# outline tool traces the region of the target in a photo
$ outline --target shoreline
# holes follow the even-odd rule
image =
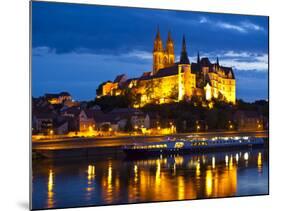
[[[86,138],[78,139],[54,141],[44,142],[40,142],[32,143],[32,159],[40,159],[45,158],[49,159],[64,158],[87,157],[100,156],[115,156],[118,154],[123,154],[123,146],[132,144],[136,142],[142,143],[149,142],[159,142],[167,135],[161,136],[134,136],[102,138],[101,139],[93,138]],[[268,131],[255,131],[250,132],[224,132],[217,133],[219,132],[198,133],[195,135],[200,135],[200,137],[206,137],[211,136],[215,134],[219,136],[243,135],[259,137],[268,138]],[[185,136],[188,134],[175,134],[172,136],[178,137]]]
[[[266,135],[263,137],[268,137],[269,130],[261,130],[259,131],[220,131],[200,132],[194,132],[180,133],[170,134],[160,135],[162,134],[156,135],[121,135],[103,136],[99,136],[79,137],[65,137],[50,139],[40,139],[38,140],[32,139],[32,143],[45,143],[60,142],[76,140],[109,140],[120,139],[141,138],[157,138],[173,136],[174,137],[178,137],[192,135],[198,135],[203,137],[207,137],[215,135],[218,136],[227,136],[232,134],[235,135],[246,136],[250,136],[253,134],[257,134],[257,133]]]

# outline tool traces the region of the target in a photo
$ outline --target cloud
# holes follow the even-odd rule
[[[144,71],[151,71],[152,67],[152,53],[148,51],[138,50],[129,51],[128,53],[113,54],[103,53],[98,54],[86,49],[82,49],[67,53],[57,53],[56,49],[49,48],[49,47],[42,46],[33,48],[32,72],[33,88],[33,93],[36,97],[46,92],[56,92],[62,90],[67,90],[72,93],[75,99],[93,99],[96,87],[103,81],[114,80],[115,76],[124,73],[131,77],[139,77]],[[201,57],[209,57],[210,61],[215,63],[217,55],[219,57],[221,66],[229,66],[234,68],[239,90],[239,96],[244,99],[248,96],[255,96],[255,92],[262,92],[258,96],[266,92],[258,90],[266,88],[265,81],[267,74],[268,55],[265,53],[259,53],[244,51],[221,51],[217,52],[210,52],[200,53]],[[250,83],[258,84],[252,92],[247,86]],[[197,55],[189,55],[190,62],[196,62]],[[180,55],[176,55],[177,61]],[[246,92],[250,94],[242,95]]]
[[[224,66],[228,66],[240,71],[268,71],[268,53],[258,53],[246,51],[233,51],[231,50],[229,51],[211,52],[201,53],[201,57],[207,57],[210,59],[214,58],[214,63],[217,57],[219,56],[220,64]],[[144,70],[149,70],[152,64],[152,53],[147,51],[139,50],[132,50],[127,53],[113,54],[105,53],[99,54],[95,53],[85,50],[80,50],[74,51],[70,53],[64,54],[64,57],[70,56],[71,57],[75,56],[79,60],[76,62],[80,63],[79,59],[80,57],[82,63],[87,61],[88,64],[87,58],[95,63],[99,63],[101,66],[101,62],[110,61],[113,63],[119,64],[121,67],[125,67],[126,64],[130,66],[133,65],[137,67],[141,66]],[[56,49],[51,49],[44,46],[33,48],[33,56],[56,55]],[[195,62],[197,59],[197,55],[189,56],[190,60]],[[179,55],[176,55],[176,60],[179,60]],[[106,68],[110,64],[105,64]],[[132,71],[136,73],[133,69]],[[137,68],[139,70],[141,69]]]
[[[56,53],[56,50],[54,49],[49,48],[51,47],[45,46],[38,46],[40,47],[33,48],[32,51],[32,55],[35,56],[40,56],[52,53]]]
[[[244,21],[246,22],[242,22],[241,24],[244,28],[257,31],[264,31],[264,28],[256,24],[252,23],[248,21]]]
[[[268,71],[268,54],[264,53],[260,53],[246,52],[245,51],[239,52],[229,51],[220,56],[224,57],[220,63],[226,66],[231,66],[238,70],[243,70],[250,71],[248,70],[263,71]]]
[[[144,60],[152,60],[152,53],[150,52],[138,50],[133,50],[135,51],[132,51],[126,54],[123,54],[123,56],[128,57],[136,58]]]
[[[201,54],[201,57],[215,58],[214,59],[213,63],[217,57],[219,57],[219,61],[221,65],[231,67],[239,71],[256,71],[267,72],[268,70],[268,54],[266,53],[259,53],[244,51],[223,51],[219,52],[213,52],[205,53]],[[198,58],[194,56],[195,57],[189,57],[192,58],[190,59],[194,61]]]
[[[209,20],[205,17],[200,17],[199,23],[207,23],[208,21]]]
[[[216,27],[229,30],[233,30],[242,33],[247,33],[250,31],[264,31],[264,28],[260,26],[249,21],[244,21],[237,23],[231,23],[222,21],[218,21],[212,20],[203,16],[199,18],[198,22],[201,24],[208,24],[213,26]]]
[[[147,51],[139,50],[134,50],[127,53],[109,53],[105,52],[101,53],[96,53],[89,49],[79,49],[66,53],[57,53],[56,49],[53,49],[43,46],[32,48],[33,61],[37,64],[48,66],[50,69],[57,70],[61,69],[67,72],[73,71],[71,74],[77,73],[75,69],[79,69],[80,74],[85,70],[85,72],[95,70],[99,74],[103,74],[108,77],[113,75],[117,75],[123,72],[128,74],[132,77],[140,76],[144,70],[145,71],[150,70],[152,66],[152,53]]]
[[[224,22],[219,22],[215,24],[216,26],[224,29],[228,29],[237,31],[242,33],[246,33],[247,31],[246,29],[239,25],[232,24]]]

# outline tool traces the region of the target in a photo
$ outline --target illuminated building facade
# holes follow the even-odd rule
[[[45,94],[46,101],[47,100],[49,103],[54,104],[61,104],[67,101],[72,101],[72,99],[71,95],[67,92],[62,92],[58,94],[49,94],[51,93]]]
[[[211,102],[212,99],[219,99],[226,102],[235,104],[236,100],[236,83],[234,74],[231,67],[220,66],[218,58],[215,63],[211,63],[208,58],[200,58],[199,53],[198,54],[197,63],[190,63],[186,47],[185,37],[183,37],[180,58],[179,62],[175,62],[174,45],[170,31],[166,42],[166,48],[164,49],[161,38],[159,28],[154,41],[152,71],[143,73],[140,77],[128,79],[124,74],[117,76],[113,82],[109,81],[101,85],[101,89],[97,96],[99,97],[109,95],[109,96],[124,95],[128,93],[128,91],[133,94],[136,102],[134,107],[141,107],[148,103],[155,103],[160,104],[164,103],[177,102],[183,100],[190,100],[194,95]]]

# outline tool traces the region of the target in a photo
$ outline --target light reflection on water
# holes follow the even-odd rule
[[[39,161],[34,163],[33,174],[33,209],[59,207],[67,207],[110,204],[127,203],[151,201],[160,201],[205,198],[235,196],[239,195],[268,194],[268,169],[267,152],[262,149],[257,149],[250,151],[238,151],[185,155],[162,156],[146,159],[129,160],[123,158],[71,160],[65,161]]]

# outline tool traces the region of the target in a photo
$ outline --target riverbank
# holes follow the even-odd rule
[[[203,137],[214,136],[227,136],[231,135],[238,136],[249,136],[256,135],[260,134],[261,136],[268,137],[268,131],[266,130],[262,130],[258,131],[219,131],[201,132],[197,132],[179,133],[164,135],[145,135],[139,134],[135,135],[133,134],[129,135],[129,134],[125,135],[123,134],[119,135],[103,136],[73,137],[63,136],[55,136],[52,138],[48,138],[36,139],[32,138],[32,142],[35,143],[42,143],[61,142],[75,140],[79,141],[80,140],[111,140],[116,139],[141,138],[149,138],[153,137],[156,138],[172,136],[175,137],[193,135],[198,135]]]
[[[81,138],[69,140],[56,140],[40,142],[33,142],[32,145],[33,159],[48,158],[59,158],[82,157],[87,157],[103,155],[113,155],[122,153],[122,147],[126,145],[130,145],[136,143],[141,143],[158,142],[162,141],[165,136],[127,136],[123,137],[91,138]],[[268,138],[268,131],[237,132],[227,132],[217,132],[199,133],[193,134],[199,137],[223,136],[248,136]],[[191,134],[176,134],[175,137],[183,137]]]

